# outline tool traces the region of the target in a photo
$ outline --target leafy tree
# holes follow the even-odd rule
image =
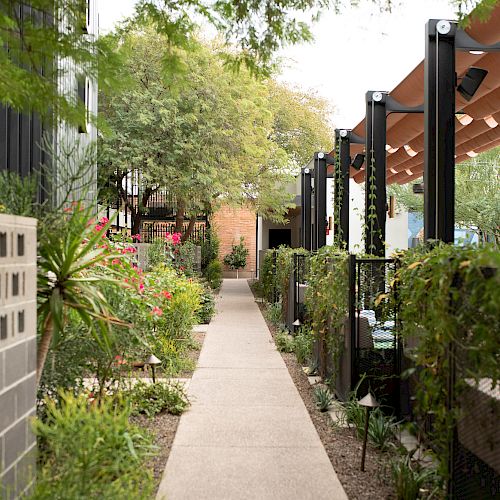
[[[214,209],[220,202],[238,204],[249,203],[260,213],[274,220],[281,220],[290,206],[290,195],[281,188],[292,176],[306,149],[308,156],[320,146],[327,147],[331,142],[324,116],[318,116],[315,111],[325,106],[323,102],[286,89],[274,83],[256,80],[243,68],[236,74],[225,67],[216,46],[193,45],[189,51],[177,51],[185,71],[165,80],[162,70],[165,39],[149,26],[139,31],[122,32],[119,47],[125,61],[124,72],[132,85],[120,92],[102,96],[101,110],[110,128],[100,141],[100,175],[102,187],[117,186],[118,193],[112,193],[111,199],[117,195],[132,214],[133,233],[137,233],[152,193],[165,189],[174,194],[177,202],[177,231],[181,231],[185,215],[190,216],[192,228],[197,213]],[[123,186],[127,176],[140,180],[140,198],[137,204]],[[317,108],[309,109],[312,101]]]
[[[248,248],[244,245],[244,237],[240,236],[240,241],[238,245],[233,244],[231,252],[224,257],[224,263],[231,269],[237,271],[237,278],[238,276],[238,270],[244,268],[246,265],[249,252]]]
[[[481,154],[477,157],[461,164],[456,165],[455,180],[455,221],[459,226],[479,233],[480,238],[485,239],[489,237],[494,238],[496,244],[500,246],[500,147]],[[402,207],[408,210],[423,213],[423,196],[414,194],[412,190],[412,185],[408,184],[400,186],[395,184],[389,187],[388,192],[396,197],[397,203]]]

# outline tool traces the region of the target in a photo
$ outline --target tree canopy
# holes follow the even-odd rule
[[[290,195],[282,189],[300,165],[304,154],[312,155],[315,150],[329,148],[333,141],[327,121],[326,104],[319,99],[311,98],[271,81],[257,80],[244,68],[235,74],[225,66],[216,45],[193,44],[188,51],[178,50],[178,58],[185,69],[173,79],[165,77],[162,69],[165,38],[148,25],[140,30],[133,30],[122,34],[116,48],[123,59],[123,80],[129,82],[121,90],[101,95],[100,108],[108,127],[101,136],[99,146],[99,167],[102,186],[116,185],[122,201],[128,205],[135,222],[133,230],[137,230],[150,196],[157,191],[166,189],[176,197],[178,213],[181,217],[213,209],[219,203],[251,203],[260,214],[281,221],[290,205]],[[140,204],[134,208],[123,186],[123,178],[140,175]]]

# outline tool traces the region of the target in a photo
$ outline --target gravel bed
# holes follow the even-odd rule
[[[165,468],[176,432],[181,416],[172,415],[166,412],[164,412],[151,418],[143,415],[135,416],[131,418],[132,422],[150,431],[154,437],[154,443],[158,448],[157,452],[147,465],[153,472],[156,485],[156,489],[158,488]],[[205,333],[198,332],[194,332],[193,336],[199,348],[190,350],[188,355],[195,365],[199,357],[205,336]],[[184,378],[190,378],[194,371],[184,371],[181,376]]]
[[[300,394],[337,475],[343,486],[349,499],[396,499],[390,475],[389,462],[389,455],[379,452],[368,444],[365,467],[365,472],[360,471],[362,443],[355,435],[353,429],[340,427],[333,424],[330,416],[317,410],[314,399],[314,387],[310,384],[307,376],[293,353],[280,353]],[[276,327],[265,320],[274,338],[277,332]],[[265,305],[257,300],[260,309],[264,317]]]

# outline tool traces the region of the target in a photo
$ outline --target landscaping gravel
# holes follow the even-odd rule
[[[341,427],[334,425],[329,414],[320,412],[316,407],[314,397],[314,386],[310,384],[307,376],[293,353],[281,353],[290,374],[302,398],[325,449],[349,499],[396,499],[390,476],[389,455],[379,452],[368,445],[365,466],[365,472],[360,471],[362,443],[354,434],[354,429]],[[273,337],[277,334],[277,328],[265,319]],[[264,316],[265,304],[257,300],[260,309]]]

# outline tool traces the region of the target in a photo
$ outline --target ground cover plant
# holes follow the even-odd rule
[[[45,421],[35,420],[34,429],[39,441],[39,459],[41,464],[34,491],[31,498],[36,499],[94,498],[119,499],[123,498],[142,499],[151,496],[153,492],[153,483],[151,475],[145,466],[146,460],[155,452],[150,434],[129,422],[130,408],[126,402],[115,399],[106,399],[97,404],[83,394],[76,397],[66,392],[61,392],[56,400],[50,399],[46,401],[47,409]]]
[[[144,414],[150,418],[162,412],[166,411],[174,415],[179,415],[183,413],[189,405],[189,401],[182,385],[178,383],[169,383],[159,382],[151,384],[139,381],[126,395],[130,401],[133,415]]]

